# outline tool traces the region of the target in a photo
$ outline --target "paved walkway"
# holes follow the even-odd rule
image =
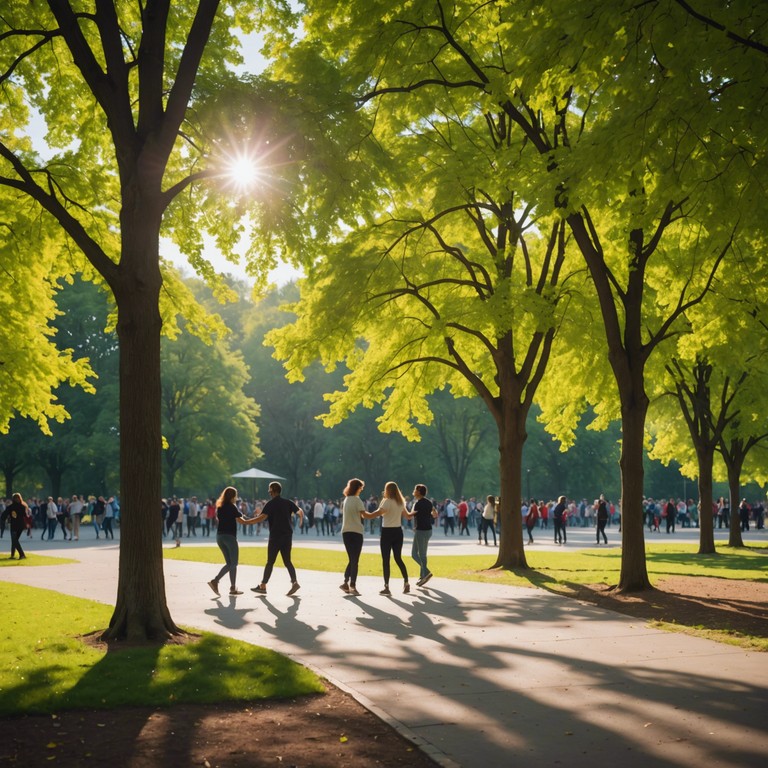
[[[218,568],[209,564],[165,561],[168,604],[176,623],[211,631],[275,649],[318,671],[414,740],[444,766],[560,766],[593,768],[614,763],[623,768],[705,768],[766,766],[768,752],[768,656],[685,635],[652,630],[639,621],[535,589],[433,579],[428,586],[405,596],[395,589],[391,598],[378,595],[382,580],[370,577],[359,580],[360,597],[346,597],[339,589],[339,575],[302,570],[300,550],[294,555],[302,588],[293,598],[285,595],[290,582],[284,569],[276,567],[266,596],[256,596],[247,589],[260,581],[261,568],[241,566],[238,580],[246,595],[216,599],[205,584]],[[34,543],[29,550],[77,557],[78,564],[46,567],[0,568],[0,578],[113,604],[116,592],[118,542]]]

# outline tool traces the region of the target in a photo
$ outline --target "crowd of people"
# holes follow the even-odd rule
[[[35,530],[41,531],[41,540],[52,541],[56,539],[60,529],[62,541],[76,541],[80,539],[81,526],[86,525],[93,527],[97,539],[114,539],[113,523],[119,522],[120,508],[118,500],[114,497],[74,495],[68,498],[59,496],[56,500],[51,496],[44,498],[33,497],[24,501],[20,494],[13,494],[13,500],[0,499],[0,538],[4,533],[9,509],[17,498],[24,507],[22,532],[30,538]]]
[[[30,498],[25,503],[17,493],[13,499],[0,499],[0,538],[8,529],[19,528],[19,537],[41,531],[41,540],[53,541],[61,535],[62,541],[79,540],[82,526],[92,526],[96,539],[114,539],[113,525],[119,523],[120,507],[116,497],[74,495],[68,498]],[[564,496],[548,501],[532,498],[520,504],[526,544],[534,544],[534,534],[551,528],[554,543],[566,544],[568,527],[595,529],[596,544],[607,543],[606,527],[621,523],[620,505],[602,496],[592,501],[568,499]],[[462,498],[426,499],[426,490],[421,498],[415,490],[411,496],[403,498],[405,528],[419,530],[412,511],[419,501],[428,500],[434,513],[434,527],[442,530],[444,536],[477,536],[478,543],[496,547],[499,529],[498,500],[495,496]],[[221,500],[173,497],[161,501],[162,535],[173,539],[178,548],[184,538],[217,536],[217,504]],[[333,537],[350,532],[343,511],[350,502],[346,493],[339,499],[294,499],[290,502],[302,513],[290,519],[291,532]],[[655,499],[648,497],[643,500],[645,522],[649,533],[674,533],[677,528],[699,527],[700,511],[694,499]],[[382,529],[389,527],[380,511],[387,495],[361,497],[362,486],[354,495],[356,508],[360,506],[360,532],[381,535]],[[244,536],[259,535],[269,519],[262,514],[269,501],[235,498],[230,500],[243,520],[254,521],[243,529]],[[743,498],[739,505],[739,525],[743,531],[764,529],[765,507],[759,499],[750,504]],[[713,523],[718,528],[728,528],[732,522],[729,500],[722,497],[713,504]]]

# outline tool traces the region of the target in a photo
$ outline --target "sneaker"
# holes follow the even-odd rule
[[[208,585],[214,593],[215,595],[220,596],[220,593],[218,588],[218,584],[216,580],[212,580],[212,581],[207,582]]]
[[[350,589],[349,585],[345,582],[338,587],[344,592],[346,593],[350,593]]]
[[[291,587],[287,593],[287,596],[290,596],[296,593],[300,588],[300,586],[298,582],[293,582]]]
[[[267,590],[266,587],[262,587],[260,584],[259,586],[251,588],[251,592],[252,591],[259,594],[267,594]]]
[[[426,576],[421,580],[421,582],[420,586],[424,586],[433,576],[432,572],[428,572]]]
[[[244,593],[235,587],[231,587],[229,593],[231,595],[241,595]]]
[[[360,596],[360,592],[355,588],[357,587],[350,587],[348,593],[349,595],[354,596]]]
[[[405,581],[403,589],[403,593],[406,594],[410,593],[410,585],[407,581],[406,583]]]
[[[381,590],[380,590],[379,594],[382,595],[390,596],[392,594],[391,593],[388,586],[386,586]]]

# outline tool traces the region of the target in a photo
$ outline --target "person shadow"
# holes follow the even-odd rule
[[[255,609],[251,608],[237,608],[237,595],[229,595],[226,605],[222,597],[215,598],[216,607],[204,610],[205,615],[212,616],[215,623],[227,628],[235,630],[244,628],[248,623],[246,615]]]
[[[302,599],[297,595],[291,596],[291,604],[283,611],[269,600],[267,596],[262,595],[261,600],[263,604],[274,617],[274,623],[259,621],[254,622],[267,634],[272,635],[284,642],[290,643],[303,648],[311,647],[318,637],[327,631],[328,627],[322,624],[314,627],[300,620],[298,615]]]

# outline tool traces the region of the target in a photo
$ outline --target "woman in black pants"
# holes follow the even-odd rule
[[[364,482],[356,477],[349,480],[343,492],[344,500],[342,507],[342,537],[348,558],[348,563],[345,570],[343,582],[339,588],[346,593],[355,596],[359,595],[356,585],[360,555],[362,550],[364,534],[364,527],[363,518],[371,518],[375,515],[366,511],[365,504],[359,496],[364,487]]]
[[[401,521],[403,517],[409,520],[411,516],[407,511],[404,499],[397,484],[393,482],[386,482],[381,504],[375,512],[370,513],[370,517],[382,516],[382,522],[380,544],[382,559],[384,582],[384,587],[379,593],[383,595],[392,595],[389,588],[390,566],[390,554],[399,568],[404,580],[403,593],[409,593],[410,589],[407,570],[402,558],[402,549],[404,537]]]

